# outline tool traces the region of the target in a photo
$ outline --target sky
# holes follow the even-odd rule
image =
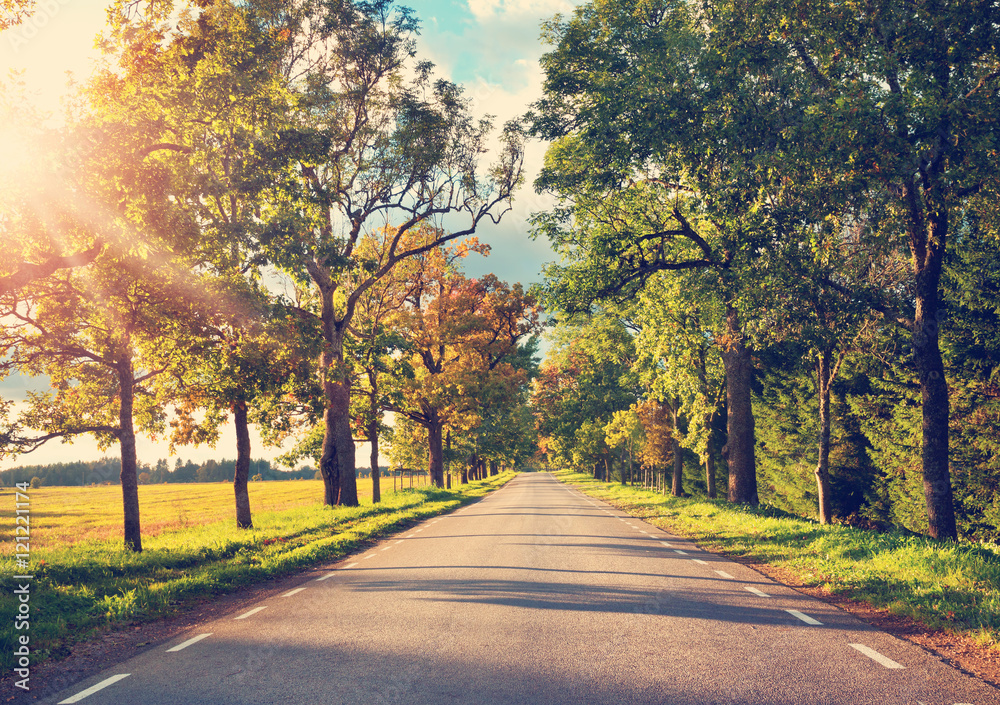
[[[494,115],[497,126],[523,113],[531,102],[541,95],[542,75],[537,62],[546,49],[539,40],[541,23],[559,13],[570,13],[579,0],[412,0],[402,3],[412,8],[422,23],[417,43],[419,59],[434,62],[439,75],[462,85],[476,115]],[[35,15],[19,26],[0,33],[0,77],[6,77],[9,69],[22,69],[33,102],[45,109],[57,114],[69,71],[78,83],[87,80],[95,39],[104,27],[106,0],[37,0]],[[477,276],[492,272],[505,281],[529,284],[539,281],[541,266],[555,257],[545,241],[533,241],[528,235],[529,214],[549,207],[549,199],[535,194],[531,184],[542,162],[545,145],[530,142],[526,155],[526,184],[516,196],[513,208],[498,225],[482,225],[476,235],[492,247],[490,257],[469,256],[465,268],[468,275]],[[28,456],[0,461],[0,469],[22,465],[96,459],[116,452],[116,448],[104,453],[86,436],[69,445],[54,441]],[[179,457],[196,462],[235,456],[235,434],[227,428],[215,449],[206,446],[179,449]],[[14,376],[0,383],[0,396],[9,399],[22,399],[27,388],[44,388],[45,382]],[[175,461],[165,443],[142,437],[138,449],[140,462],[154,464],[158,458],[170,457],[171,466]],[[253,440],[253,458],[272,458],[283,451],[264,448],[256,436]],[[359,464],[368,456],[365,448],[359,446]]]

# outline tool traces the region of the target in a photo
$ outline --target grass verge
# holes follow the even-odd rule
[[[392,533],[427,517],[448,512],[503,485],[515,475],[511,470],[497,476],[451,490],[422,487],[390,494],[379,504],[332,508],[316,505],[254,514],[254,529],[238,531],[231,518],[143,538],[144,551],[138,555],[122,550],[121,539],[81,541],[72,545],[31,550],[30,629],[21,632],[13,629],[17,605],[10,577],[18,573],[10,553],[0,563],[6,579],[0,608],[0,641],[12,645],[20,634],[29,634],[33,663],[67,654],[70,646],[108,627],[166,617],[201,600],[342,557],[361,547],[365,541]],[[0,652],[0,669],[8,673],[14,666],[13,648]]]
[[[879,533],[838,525],[822,525],[767,507],[752,508],[704,498],[676,498],[645,490],[597,481],[587,474],[559,470],[557,478],[632,515],[677,534],[692,538],[709,551],[748,558],[776,566],[793,573],[805,586],[816,587],[905,616],[933,628],[943,629],[973,638],[978,643],[1000,651],[1000,554],[997,547],[977,544],[942,542],[919,536],[894,533]]]

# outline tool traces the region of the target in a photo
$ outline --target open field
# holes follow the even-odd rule
[[[360,507],[323,507],[320,481],[296,481],[251,483],[254,529],[241,531],[235,527],[232,488],[230,484],[154,485],[140,487],[144,551],[137,554],[122,549],[120,487],[31,489],[31,556],[30,631],[33,662],[65,653],[68,646],[112,625],[164,617],[203,599],[341,557],[361,547],[368,540],[397,531],[421,519],[449,511],[487,493],[511,479],[515,473],[509,471],[483,481],[444,491],[424,485],[398,492],[384,492],[381,504],[370,503],[370,480],[359,479]],[[13,644],[16,603],[7,589],[0,601],[0,640]],[[25,572],[16,568],[11,540],[0,558],[0,569],[7,576]],[[14,495],[6,489],[2,501],[8,502],[9,527],[14,527]],[[11,650],[0,652],[0,669],[7,671],[14,665]]]
[[[736,556],[742,556],[789,571],[805,586],[820,588],[913,619],[932,628],[944,629],[972,638],[979,643],[1000,651],[1000,553],[996,546],[938,541],[912,534],[880,533],[839,525],[824,525],[788,515],[769,507],[751,508],[703,498],[676,498],[651,491],[593,480],[590,475],[562,470],[556,476],[589,494],[608,502],[633,515],[679,535],[690,537],[709,550]]]
[[[30,490],[31,546],[33,551],[69,545],[83,541],[100,541],[122,537],[122,502],[120,485],[87,487],[44,487]],[[231,482],[141,485],[138,489],[143,538],[157,536],[162,533],[227,520],[235,521],[234,497]],[[248,488],[252,512],[272,512],[321,504],[323,497],[322,480],[290,480],[270,482],[250,482]],[[1,488],[0,493],[0,511],[13,516],[14,488]],[[357,478],[360,502],[370,502],[372,490],[371,478]],[[9,555],[13,550],[12,532],[3,532],[2,555]],[[392,493],[392,478],[382,478],[381,487],[384,498]]]

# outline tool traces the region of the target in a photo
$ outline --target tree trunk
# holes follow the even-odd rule
[[[489,460],[489,472],[490,476],[495,476],[499,474],[498,466],[495,460]]]
[[[426,426],[428,433],[428,474],[432,483],[439,488],[444,488],[443,459],[443,423],[436,419],[436,413],[433,419]]]
[[[821,524],[828,524],[832,521],[830,488],[829,463],[831,428],[830,410],[831,362],[831,352],[827,349],[818,354],[817,365],[817,379],[819,399],[819,419],[820,423],[819,444],[819,456],[815,473],[817,484],[819,517]]]
[[[446,434],[447,463],[446,472],[446,488],[451,490],[452,486],[451,460],[452,458],[451,454],[452,446],[450,428]]]
[[[121,466],[120,479],[122,491],[124,520],[124,545],[126,549],[136,552],[142,551],[137,475],[137,465],[136,442],[133,420],[134,380],[134,371],[131,357],[127,352],[116,364],[121,402],[119,413],[119,438],[121,454]]]
[[[321,327],[324,344],[320,357],[320,374],[326,405],[324,412],[324,432],[320,468],[324,483],[324,503],[328,506],[358,506],[355,466],[355,448],[350,423],[350,377],[344,361],[343,329],[336,324],[333,297],[336,286],[330,281],[329,274],[318,265],[307,267],[320,290],[321,306]]]
[[[930,237],[924,241],[923,253],[918,247],[912,254],[916,267],[916,306],[913,335],[914,351],[919,373],[922,404],[922,450],[923,482],[930,535],[935,538],[957,540],[957,533],[949,466],[949,396],[939,344],[940,323],[942,316],[939,297],[939,285],[948,227],[947,209],[942,205],[940,212],[930,218]]]
[[[714,432],[712,422],[714,417],[714,413],[707,415],[706,424],[708,435],[706,451],[706,455],[704,459],[706,476],[706,490],[708,498],[715,499],[717,493],[716,486],[714,448]],[[712,394],[709,387],[706,360],[707,349],[703,344],[699,349],[697,368],[700,392],[706,398],[711,398]]]
[[[680,444],[678,436],[679,406],[678,402],[674,400],[670,407],[672,418],[671,451],[673,456],[672,495],[676,497],[680,497],[684,495],[682,486],[683,474],[683,458]]]
[[[247,405],[245,401],[240,401],[233,404],[232,410],[237,440],[237,454],[233,484],[234,488],[237,527],[241,529],[252,529],[251,509],[248,492],[248,481],[251,458],[251,446],[248,419]]]
[[[475,454],[473,453],[468,456],[467,462],[463,465],[461,473],[461,484],[468,484],[470,481],[470,475],[471,469],[475,460]]]
[[[379,436],[378,421],[374,420],[369,422],[367,434],[371,449],[370,458],[370,463],[372,475],[372,499],[373,503],[379,503],[381,499],[380,486],[379,447]]]
[[[706,482],[706,490],[708,498],[713,499],[717,497],[714,449],[713,433],[710,428],[708,443],[706,450],[705,462]]]
[[[753,371],[750,353],[744,343],[736,309],[730,306],[727,310],[727,332],[729,339],[721,354],[726,374],[727,426],[727,455],[729,470],[729,502],[755,505],[759,504],[757,488],[755,460],[755,435],[751,386]]]
[[[320,466],[324,482],[324,503],[329,506],[358,506],[357,489],[355,470],[355,449],[349,415],[350,379],[332,379],[336,376],[342,377],[343,360],[342,356],[325,349],[321,356],[321,365],[325,372],[323,385],[327,406],[324,412],[325,429]]]

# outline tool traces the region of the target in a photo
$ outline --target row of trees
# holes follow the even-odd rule
[[[609,354],[567,344],[543,371],[542,402],[586,407],[588,422],[569,434],[562,414],[543,411],[543,435],[557,456],[580,454],[593,462],[631,439],[628,421],[613,416],[653,399],[673,417],[672,434],[706,466],[705,490],[713,492],[715,457],[726,460],[730,501],[754,504],[765,494],[803,497],[802,481],[785,472],[811,459],[819,519],[862,507],[938,538],[957,538],[955,482],[963,489],[958,503],[963,534],[976,536],[997,517],[995,444],[998,309],[997,266],[1000,131],[994,116],[1000,112],[1000,17],[995,3],[936,0],[842,2],[692,2],[592,0],[544,30],[554,49],[543,58],[546,90],[530,116],[533,133],[553,141],[536,188],[556,195],[558,207],[535,217],[535,233],[550,240],[563,259],[548,269],[547,298],[567,326],[594,326],[628,338],[611,366],[596,364]],[[918,520],[912,507],[918,495],[927,512]],[[831,478],[831,458],[844,465]],[[603,415],[586,405],[605,403]]]
[[[8,487],[37,478],[42,486],[80,486],[114,484],[120,482],[120,460],[108,457],[94,461],[80,461],[22,466],[0,471],[0,484]],[[149,484],[232,481],[235,473],[236,459],[210,460],[200,464],[178,458],[171,467],[167,459],[161,458],[154,463],[138,463],[138,484]],[[300,479],[313,479],[317,471],[307,465],[292,471],[280,469],[267,460],[253,460],[251,464],[251,474],[253,478],[270,481]]]
[[[48,377],[51,391],[30,394],[25,409],[3,401],[1,438],[4,452],[27,452],[51,440],[92,433],[102,448],[120,446],[125,547],[141,551],[135,434],[169,435],[173,444],[213,442],[227,416],[236,426],[235,500],[238,526],[253,525],[246,487],[250,465],[250,423],[257,423],[269,443],[312,429],[292,456],[314,455],[323,477],[325,504],[356,505],[355,439],[370,439],[376,464],[382,412],[392,409],[428,430],[431,477],[441,485],[441,432],[446,428],[474,447],[525,392],[528,355],[523,347],[538,326],[533,298],[494,279],[466,280],[453,265],[472,244],[443,250],[503,215],[521,178],[522,136],[510,125],[496,135],[490,120],[474,118],[459,86],[433,76],[433,66],[414,57],[415,16],[392,2],[175,2],[113,3],[103,39],[106,63],[77,94],[61,127],[48,130],[13,87],[3,95],[3,118],[32,149],[18,169],[5,165],[3,189],[0,358],[4,372]],[[491,458],[501,462],[515,452],[497,445]]]

